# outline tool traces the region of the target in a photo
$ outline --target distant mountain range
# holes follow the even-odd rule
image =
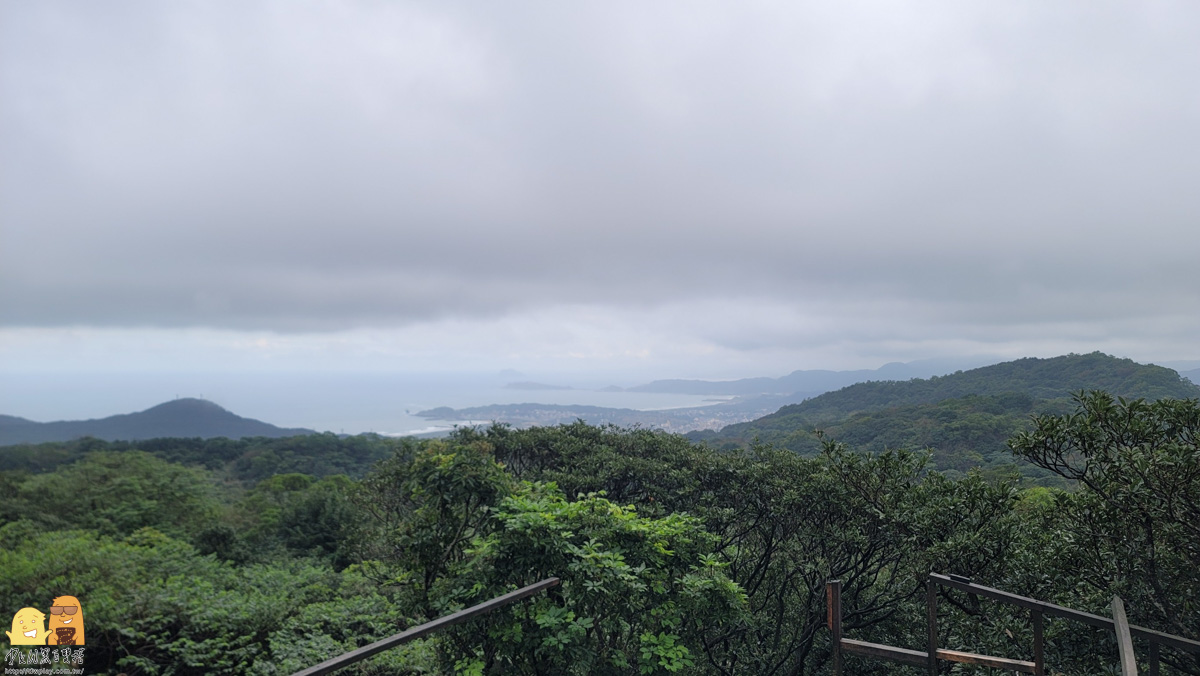
[[[993,358],[976,357],[959,359],[930,359],[903,363],[897,362],[889,363],[877,369],[839,371],[825,370],[798,370],[778,378],[761,377],[722,381],[676,379],[660,380],[624,389],[631,392],[745,396],[762,394],[791,395],[797,393],[816,394],[838,389],[856,383],[870,381],[899,381],[943,375],[959,370],[979,367],[999,361]]]
[[[65,441],[88,436],[110,441],[117,440],[129,441],[168,437],[187,438],[204,438],[227,437],[233,439],[245,437],[281,437],[314,434],[313,430],[298,428],[282,428],[260,421],[236,415],[209,401],[192,398],[184,398],[167,402],[140,412],[82,421],[37,422],[14,416],[0,415],[0,445]]]
[[[799,450],[811,450],[815,444],[810,431],[820,424],[846,440],[870,445],[886,436],[864,434],[863,429],[901,426],[916,429],[899,420],[928,415],[910,407],[936,407],[941,402],[969,397],[1006,397],[1017,392],[1032,402],[1013,419],[1023,421],[1042,401],[1062,400],[1076,389],[1104,389],[1118,395],[1147,398],[1200,396],[1200,368],[1176,372],[1096,353],[1045,359],[1026,359],[956,372],[969,365],[967,360],[928,360],[855,371],[800,370],[779,378],[752,378],[727,381],[663,380],[625,389],[636,392],[661,392],[737,396],[733,401],[691,408],[650,411],[604,407],[534,404],[493,405],[456,410],[444,407],[418,413],[424,417],[441,420],[506,422],[517,426],[558,424],[581,418],[593,424],[641,425],[676,432],[695,431],[692,437],[727,446],[745,445],[756,436]],[[313,429],[280,427],[237,415],[205,399],[185,398],[167,402],[141,412],[85,421],[38,422],[0,414],[0,445],[71,440],[87,436],[110,441],[160,438],[279,437],[313,434]],[[946,420],[997,404],[976,399],[957,406],[954,413],[939,412]],[[510,389],[558,389],[564,386],[513,381]],[[992,435],[1002,441],[1010,426],[1007,422]],[[945,427],[922,423],[928,431]],[[924,436],[912,442],[926,444]],[[895,423],[883,422],[891,415]]]

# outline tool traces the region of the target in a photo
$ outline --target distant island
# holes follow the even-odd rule
[[[571,423],[581,419],[593,425],[641,426],[679,433],[701,430],[715,430],[736,423],[750,421],[772,413],[787,404],[800,402],[819,393],[799,393],[789,396],[764,396],[739,398],[732,401],[694,407],[652,410],[642,410],[585,405],[542,404],[538,403],[496,404],[458,409],[442,407],[421,411],[414,415],[430,420],[469,423],[492,421],[507,423],[517,427],[548,426]]]

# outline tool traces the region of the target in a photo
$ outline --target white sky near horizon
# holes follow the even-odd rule
[[[1100,351],[1145,362],[1200,359],[1200,153],[1199,4],[1180,2],[1055,4],[1029,1],[991,2],[684,3],[76,2],[0,0],[0,373],[319,372],[524,373],[630,383],[668,377],[734,378],[812,369],[875,368],[887,362],[978,355],[1002,359]]]

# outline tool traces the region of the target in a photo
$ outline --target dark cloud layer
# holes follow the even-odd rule
[[[319,331],[413,325],[443,317],[492,318],[557,306],[654,307],[711,300],[786,308],[870,335],[952,336],[979,341],[1057,335],[1085,340],[1153,331],[1187,344],[1200,317],[1200,192],[1193,187],[1200,166],[1200,51],[1191,35],[1200,7],[1184,2],[1059,6],[1036,3],[573,4],[219,3],[48,3],[6,3],[0,10],[0,322],[10,327],[88,325]],[[801,340],[789,327],[738,332],[735,322],[716,317],[696,334],[740,350]]]

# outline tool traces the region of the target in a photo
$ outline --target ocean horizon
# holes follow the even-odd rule
[[[419,412],[443,406],[458,409],[485,405],[526,403],[599,406],[643,410],[655,410],[712,405],[719,402],[714,396],[613,391],[600,389],[615,383],[551,381],[573,389],[512,389],[505,385],[532,378],[493,374],[311,373],[5,373],[0,376],[0,413],[42,422],[92,419],[140,411],[176,398],[193,397],[212,401],[235,414],[283,427],[299,427],[342,434],[376,433],[393,436],[439,433],[463,422],[433,420],[415,415]]]

